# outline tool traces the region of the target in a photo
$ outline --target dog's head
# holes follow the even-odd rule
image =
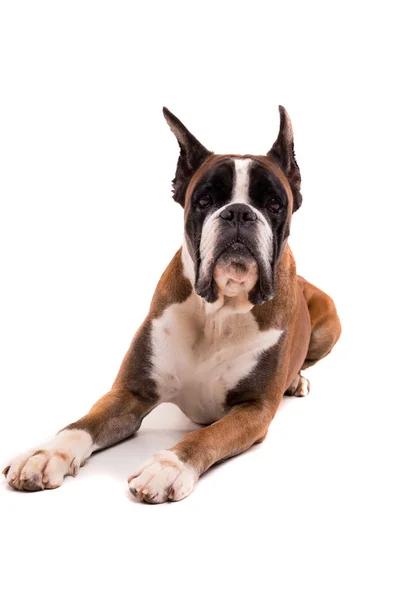
[[[231,297],[245,294],[252,305],[260,304],[273,298],[275,283],[275,271],[289,235],[291,216],[300,206],[303,200],[300,191],[301,176],[294,154],[292,125],[284,107],[280,107],[280,128],[278,136],[270,151],[264,156],[242,155],[217,155],[207,150],[170,111],[164,108],[164,115],[180,146],[180,153],[173,185],[174,198],[185,210],[185,245],[194,267],[194,283],[196,292],[209,303],[215,302],[221,295]]]

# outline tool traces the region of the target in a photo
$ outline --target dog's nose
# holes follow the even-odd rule
[[[232,221],[236,222],[245,221],[254,221],[258,219],[255,213],[249,205],[242,203],[235,203],[230,205],[229,205],[221,212],[219,216],[223,219],[227,221]]]

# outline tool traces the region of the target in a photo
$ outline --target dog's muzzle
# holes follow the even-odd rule
[[[248,294],[248,298],[252,305],[261,304],[273,297],[272,269],[265,257],[270,254],[270,248],[263,248],[263,243],[267,239],[262,234],[263,223],[260,222],[256,213],[249,204],[235,203],[225,206],[214,218],[214,231],[215,239],[213,247],[207,256],[200,256],[199,265],[195,286],[196,292],[208,302],[215,302],[221,293],[227,296],[235,296],[244,292]]]

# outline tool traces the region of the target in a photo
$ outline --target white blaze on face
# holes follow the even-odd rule
[[[250,202],[249,196],[250,176],[250,171],[252,160],[250,159],[234,159],[235,167],[234,183],[232,197],[229,203],[244,203],[249,204]]]
[[[269,274],[273,245],[273,234],[270,224],[261,212],[251,204],[250,191],[250,179],[253,160],[249,158],[238,158],[233,160],[234,166],[234,176],[232,192],[229,202],[206,218],[203,226],[200,247],[201,266],[199,279],[207,277],[211,266],[215,261],[214,251],[216,247],[221,225],[220,213],[230,204],[238,203],[251,205],[252,210],[257,216],[257,223],[254,228],[254,234],[256,238],[256,244],[259,249],[261,260],[265,261],[265,270]],[[229,268],[224,274],[224,265],[217,265],[214,271],[214,278],[221,292],[226,295],[233,296],[243,292],[248,293],[256,283],[258,276],[258,269],[256,265],[249,265],[248,280],[244,275],[233,278]]]

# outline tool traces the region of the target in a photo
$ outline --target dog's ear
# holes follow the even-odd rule
[[[183,207],[185,203],[185,196],[187,187],[191,178],[200,166],[212,153],[205,148],[188,130],[178,118],[174,115],[164,106],[163,113],[165,118],[171,130],[176,137],[180,148],[180,154],[177,165],[176,173],[173,182],[173,199]]]
[[[301,183],[301,178],[300,171],[295,158],[293,132],[291,121],[287,112],[283,106],[279,106],[280,118],[280,127],[278,136],[268,155],[276,161],[284,172],[289,182],[293,195],[293,213],[302,205],[302,196],[300,191]]]

